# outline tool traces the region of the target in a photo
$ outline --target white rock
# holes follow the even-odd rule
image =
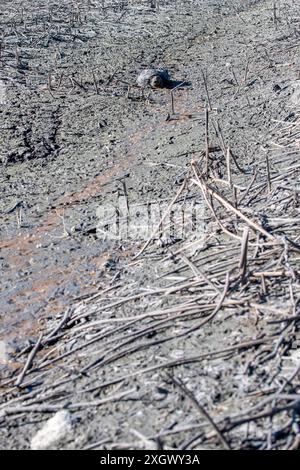
[[[43,450],[48,449],[52,447],[60,441],[67,433],[71,431],[72,427],[72,423],[71,416],[69,412],[65,410],[61,410],[52,417],[46,423],[37,433],[31,440],[31,450]]]
[[[293,82],[293,86],[294,90],[291,97],[291,100],[293,104],[298,105],[300,104],[300,83],[298,82]]]
[[[0,343],[0,365],[2,362],[2,364],[6,363],[8,359],[7,348],[6,342],[1,340]]]
[[[290,350],[289,356],[285,359],[291,359],[294,363],[298,364],[300,361],[300,349],[292,349],[294,350]]]
[[[5,104],[6,100],[6,88],[5,84],[1,79],[0,82],[0,104]]]

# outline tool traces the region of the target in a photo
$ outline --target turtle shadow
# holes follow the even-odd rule
[[[189,81],[183,80],[169,80],[167,84],[166,82],[165,88],[172,90],[176,88],[180,89],[183,88],[189,87],[193,84]]]

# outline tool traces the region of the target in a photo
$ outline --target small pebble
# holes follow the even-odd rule
[[[70,413],[66,410],[61,410],[56,413],[53,417],[48,420],[42,428],[38,431],[36,435],[32,438],[30,446],[32,450],[44,450],[52,448],[60,441],[64,438],[66,434],[72,430],[72,422]]]

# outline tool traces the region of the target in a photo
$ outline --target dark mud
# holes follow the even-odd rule
[[[194,80],[191,92],[179,91],[176,97],[176,112],[197,116],[203,100],[200,67],[206,67],[208,58],[203,57],[197,43],[209,44],[211,35],[216,35],[218,19],[231,14],[230,6],[204,8],[201,1],[197,7],[192,3],[174,8],[169,3],[158,13],[150,9],[146,3],[102,9],[99,5],[87,2],[74,12],[72,2],[44,4],[34,2],[27,10],[24,4],[20,14],[6,4],[0,19],[6,35],[2,45],[2,81],[5,92],[1,111],[2,123],[2,144],[1,251],[4,293],[1,298],[5,312],[2,321],[6,330],[15,333],[17,324],[24,321],[31,323],[32,316],[44,317],[44,309],[50,314],[53,304],[55,314],[62,303],[67,302],[87,285],[83,278],[89,277],[87,284],[99,281],[99,276],[93,279],[92,272],[98,270],[97,259],[102,257],[107,247],[86,233],[96,223],[95,214],[97,206],[111,199],[121,187],[119,180],[125,177],[132,202],[160,197],[163,192],[167,199],[173,192],[173,181],[184,172],[188,153],[197,150],[199,135],[198,122],[187,118],[185,122],[165,122],[170,109],[170,99],[167,93],[157,93],[149,106],[141,99],[139,90],[133,88],[128,91],[128,84],[134,84],[137,72],[145,66],[154,63],[168,67],[175,78]],[[176,166],[161,169],[161,153]],[[21,224],[17,219],[20,210]],[[174,41],[178,42],[174,51]],[[78,265],[83,274],[78,273]]]
[[[159,9],[151,7],[148,1],[109,2],[51,2],[22,2],[21,8],[6,1],[1,3],[0,22],[2,31],[0,63],[1,191],[0,211],[1,321],[3,400],[27,400],[26,393],[38,390],[28,403],[60,404],[85,402],[117,394],[120,387],[135,391],[115,403],[82,411],[75,407],[74,433],[56,446],[63,448],[85,448],[99,440],[99,447],[131,448],[158,446],[189,448],[193,444],[209,448],[219,447],[218,440],[201,431],[203,424],[196,420],[190,404],[174,391],[172,382],[159,368],[146,376],[134,374],[144,368],[229,347],[236,342],[270,336],[274,330],[264,319],[256,326],[263,309],[252,311],[243,308],[238,315],[224,309],[221,320],[189,335],[192,325],[184,326],[177,319],[167,332],[160,328],[138,333],[133,326],[123,332],[118,322],[120,316],[132,321],[147,312],[178,304],[181,297],[164,295],[154,302],[140,294],[155,291],[188,278],[185,271],[161,279],[163,273],[175,269],[170,259],[165,265],[157,255],[165,256],[162,244],[155,243],[139,260],[132,260],[145,240],[122,239],[117,242],[97,236],[97,209],[118,203],[118,197],[126,195],[131,205],[171,200],[185,177],[190,174],[190,161],[201,157],[205,148],[205,107],[208,99],[202,76],[206,73],[212,112],[211,157],[219,179],[226,171],[220,147],[229,147],[237,162],[232,171],[238,186],[246,188],[255,173],[266,175],[266,152],[274,145],[278,152],[280,126],[295,122],[299,105],[299,18],[295,2],[283,0],[274,14],[273,1],[161,1]],[[252,361],[245,350],[243,354],[224,359],[180,366],[178,372],[200,401],[218,416],[239,414],[246,396],[265,390],[275,369],[266,370],[260,365],[254,380],[244,374]],[[35,342],[41,332],[48,331],[70,309],[70,319],[86,311],[86,301],[91,313],[82,315],[85,321],[104,321],[103,336],[87,350],[79,350],[72,359],[48,365],[46,361],[91,340],[103,328],[84,332],[84,324],[70,320],[71,333],[66,342],[41,351],[33,383],[19,391],[7,391],[24,364],[27,354],[17,355],[20,350]],[[32,438],[40,426],[25,411],[2,418],[1,430],[1,448],[28,448]],[[191,83],[174,91],[174,111],[171,106],[170,90],[155,91],[146,99],[135,85],[137,73],[148,66],[169,68],[173,79]],[[242,429],[232,436],[232,447],[263,448],[267,430],[265,423],[259,423],[252,432]],[[204,267],[216,245],[226,247],[226,234],[211,238],[204,211],[204,239],[209,240],[199,264]],[[126,342],[132,332],[138,338],[146,337],[147,345],[139,342],[118,355],[113,350]],[[111,339],[105,339],[105,326],[115,319],[118,328]],[[142,296],[118,308],[112,302],[131,295]],[[284,159],[279,152],[271,174],[285,169]],[[241,249],[238,243],[232,247],[232,260],[227,254],[217,262],[231,262]],[[102,364],[82,376],[82,370],[94,359]],[[106,310],[91,299],[101,294],[110,307]],[[216,280],[217,291],[222,293],[224,278]],[[183,296],[187,302],[194,291],[188,289]],[[254,209],[259,220],[262,209],[258,204]],[[56,392],[50,391],[54,376],[57,383]],[[208,289],[206,303],[215,298]],[[177,248],[168,241],[167,253]],[[196,259],[202,250],[191,252]],[[199,194],[196,202],[202,204],[203,200]],[[296,206],[293,219],[300,213]],[[293,294],[297,300],[297,283]],[[222,132],[215,131],[218,122]]]

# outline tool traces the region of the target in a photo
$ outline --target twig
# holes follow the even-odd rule
[[[246,84],[248,74],[249,66],[249,58],[247,58],[246,63],[245,70],[244,74],[243,83]]]
[[[205,108],[205,146],[206,144],[205,153],[205,175],[208,176],[209,166],[209,110],[207,106]]]
[[[170,373],[166,372],[167,375],[175,385],[177,385],[185,395],[187,395],[201,415],[210,423],[218,437],[223,447],[227,450],[232,450],[227,440],[209,414],[199,402],[195,397],[193,393],[186,387],[180,379],[173,376]]]
[[[95,76],[95,74],[96,73],[92,72],[93,80],[95,89],[97,96],[99,93],[99,89],[97,80]]]
[[[34,347],[29,355],[24,367],[17,380],[15,385],[18,387],[20,387],[26,373],[30,367],[37,352],[39,348],[42,341],[43,335],[41,334],[38,339]]]
[[[208,75],[204,74],[203,70],[201,70],[202,75],[205,89],[207,98],[207,102],[209,106],[209,111],[212,111],[212,109],[210,97],[208,89],[207,80],[207,76]]]
[[[231,170],[230,157],[230,148],[227,149],[226,157],[227,173],[228,178],[228,182],[230,189],[232,186]]]
[[[133,260],[137,259],[145,250],[149,245],[157,233],[161,230],[161,226],[163,222],[169,214],[172,207],[175,203],[178,198],[182,193],[184,190],[186,186],[186,179],[185,179],[182,185],[177,193],[171,202],[163,215],[160,220],[159,223],[147,241],[143,246],[139,252],[133,257]]]
[[[239,267],[240,270],[241,282],[244,283],[245,276],[247,267],[247,255],[248,249],[249,233],[249,229],[250,228],[246,227],[244,229],[242,241],[241,252]]]
[[[43,344],[47,343],[51,339],[55,336],[58,331],[66,324],[70,317],[71,313],[71,308],[67,308],[65,313],[60,323],[55,327],[53,331],[47,335],[43,341]]]
[[[14,407],[4,409],[2,412],[5,415],[12,415],[24,412],[41,413],[51,413],[56,412],[63,409],[74,410],[79,410],[88,408],[93,407],[97,407],[110,402],[117,401],[121,399],[126,397],[136,391],[135,387],[133,389],[114,395],[108,397],[103,399],[89,402],[82,402],[74,403],[63,405],[33,405],[23,406],[12,408]]]
[[[253,229],[260,232],[262,234],[267,238],[274,241],[276,240],[274,236],[265,230],[265,229],[255,222],[252,221],[239,210],[235,208],[224,198],[202,181],[193,179],[192,180],[193,183],[200,187],[203,192],[206,192],[212,196],[220,202],[225,208],[234,213],[243,220]]]
[[[268,194],[272,193],[271,192],[271,183],[270,172],[269,161],[268,154],[266,154],[266,161],[267,177],[267,182]]]

